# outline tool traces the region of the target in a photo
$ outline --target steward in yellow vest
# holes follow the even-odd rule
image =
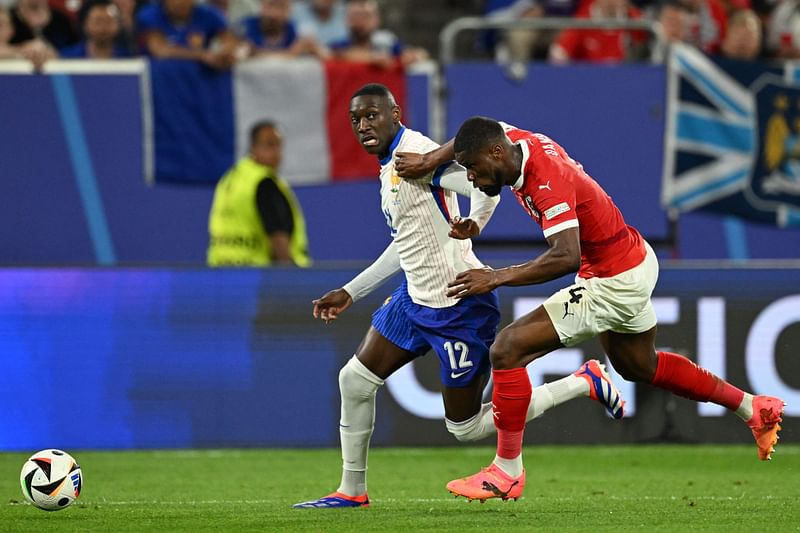
[[[217,185],[209,218],[209,231],[210,239],[207,258],[209,266],[267,266],[274,263],[304,267],[309,266],[310,262],[304,217],[299,204],[289,185],[277,175],[274,169],[280,167],[282,140],[277,128],[272,122],[261,122],[252,127],[250,154],[242,159],[222,177]]]

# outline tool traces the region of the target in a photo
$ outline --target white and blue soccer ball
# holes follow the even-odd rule
[[[65,452],[57,449],[47,449],[35,453],[24,463],[20,477],[21,488],[26,499],[35,506],[43,510],[52,511],[63,509],[69,506],[79,497],[83,483],[82,471],[80,467],[72,456]]]

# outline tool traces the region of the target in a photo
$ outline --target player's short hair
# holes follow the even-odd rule
[[[251,147],[254,144],[260,131],[265,128],[278,129],[277,125],[274,121],[268,120],[261,120],[253,125],[250,130],[249,138]]]
[[[490,144],[502,141],[505,137],[504,131],[499,122],[490,118],[479,116],[475,116],[468,119],[462,124],[457,133],[454,142],[454,151],[458,153],[462,152],[473,153],[481,150]]]
[[[378,96],[387,99],[390,106],[396,105],[395,97],[388,87],[382,84],[376,83],[370,83],[363,86],[352,95],[351,100],[360,96]]]

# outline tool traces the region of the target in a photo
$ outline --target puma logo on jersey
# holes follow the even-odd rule
[[[539,190],[541,190],[546,189],[551,191],[552,193],[552,190],[550,186],[550,179],[549,181],[548,179],[547,184],[538,186]]]

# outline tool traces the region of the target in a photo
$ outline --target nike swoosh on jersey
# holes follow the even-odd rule
[[[469,370],[459,373],[451,372],[451,379],[456,379],[460,377],[469,373]]]

